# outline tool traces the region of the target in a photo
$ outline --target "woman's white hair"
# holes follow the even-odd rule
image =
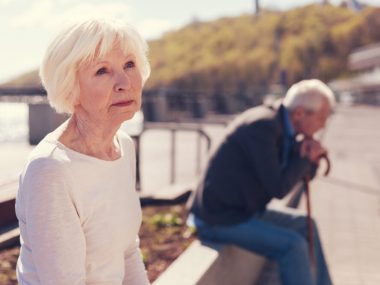
[[[283,105],[290,111],[292,111],[296,108],[301,106],[310,111],[314,112],[319,110],[324,100],[328,101],[331,109],[335,107],[336,101],[333,93],[329,87],[321,81],[317,79],[312,79],[308,80],[303,80],[291,86],[286,95],[283,101]]]
[[[47,92],[50,105],[60,113],[72,113],[74,108],[74,104],[79,94],[79,85],[77,81],[77,72],[79,67],[105,55],[117,44],[127,54],[132,53],[136,58],[136,65],[142,77],[144,84],[150,75],[150,67],[147,56],[148,47],[146,42],[133,27],[121,21],[113,19],[105,19],[93,18],[72,24],[58,34],[49,46],[45,54],[40,70],[40,77],[43,85]]]

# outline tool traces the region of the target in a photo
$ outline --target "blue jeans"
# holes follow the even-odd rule
[[[314,232],[314,246],[316,262],[316,270],[314,278],[311,269],[308,251],[307,236],[307,226],[306,217],[297,213],[291,209],[284,211],[271,210],[269,209],[261,214],[255,215],[247,221],[239,224],[224,226],[220,225],[212,226],[195,217],[194,222],[201,240],[214,242],[234,244],[250,251],[274,260],[278,263],[280,278],[283,285],[328,285],[332,284],[321,246],[318,231],[314,221],[313,220]]]

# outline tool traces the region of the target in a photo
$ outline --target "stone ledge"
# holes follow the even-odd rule
[[[11,228],[9,228],[6,230],[0,232],[0,249],[3,249],[16,244],[19,242],[20,231],[17,225],[16,225]]]
[[[265,258],[249,252],[235,246],[229,245],[219,246],[220,250],[204,244],[197,240],[195,241],[176,259],[166,271],[162,273],[152,285],[175,285],[179,284],[179,279],[181,285],[228,285],[232,284],[247,285],[253,285],[257,280],[265,263]]]

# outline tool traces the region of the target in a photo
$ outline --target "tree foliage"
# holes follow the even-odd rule
[[[242,83],[246,86],[258,86],[263,87],[280,82],[280,74],[285,72],[288,85],[305,78],[319,78],[326,81],[347,74],[347,58],[352,51],[363,45],[380,41],[380,8],[368,7],[358,13],[343,7],[313,4],[283,12],[273,11],[264,11],[258,18],[248,14],[233,18],[224,18],[211,22],[195,22],[179,30],[168,33],[160,39],[150,43],[150,55],[153,73],[151,78],[148,82],[147,88],[156,88],[162,86],[198,88],[205,89],[218,87],[229,90],[237,90]]]
[[[327,81],[347,74],[347,58],[352,51],[361,46],[380,41],[380,8],[368,7],[357,13],[343,7],[314,4],[286,11],[263,11],[259,17],[247,14],[232,18],[223,18],[209,22],[196,21],[178,30],[166,33],[159,39],[150,41],[150,61],[152,68],[151,78],[147,82],[146,89],[151,90],[161,87],[181,88],[183,90],[214,90],[229,92],[236,94],[253,86],[257,88],[266,88],[281,81],[280,74],[285,75],[287,86],[301,79],[315,77]],[[20,87],[40,84],[36,72],[31,72],[12,81],[6,85]]]

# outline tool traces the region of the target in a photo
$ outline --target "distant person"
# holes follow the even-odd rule
[[[266,207],[273,198],[283,198],[300,181],[307,175],[314,176],[321,157],[326,154],[326,149],[312,136],[323,127],[335,104],[335,100],[332,92],[321,80],[305,80],[293,85],[288,91],[282,103],[274,106],[261,106],[250,109],[237,117],[230,125],[223,141],[211,157],[203,179],[190,201],[191,209],[197,230],[201,239],[218,242],[233,244],[278,262],[281,282],[286,285],[332,284],[323,254],[317,230],[314,223],[314,240],[317,268],[315,281],[313,277],[308,254],[306,217],[295,210],[273,210]],[[303,140],[297,142],[295,137],[300,134],[304,136]]]
[[[150,67],[146,56],[147,44],[131,26],[115,20],[92,19],[77,23],[62,31],[52,42],[46,52],[40,71],[42,82],[47,91],[49,102],[59,112],[70,113],[70,118],[42,140],[32,152],[20,179],[20,184],[16,202],[16,210],[21,232],[21,250],[17,265],[17,277],[20,284],[36,285],[113,284],[143,285],[149,283],[140,252],[138,234],[142,219],[139,198],[135,190],[135,151],[131,138],[118,129],[123,122],[132,118],[135,113],[140,110],[142,88],[150,73]]]

